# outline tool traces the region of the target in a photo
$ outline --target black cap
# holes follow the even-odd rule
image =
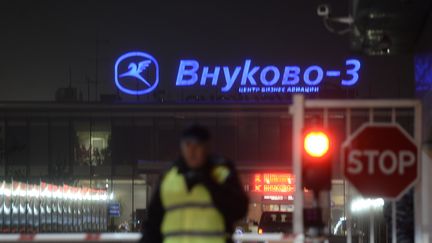
[[[184,130],[181,136],[181,140],[193,140],[196,142],[200,143],[204,143],[209,141],[211,136],[209,131],[206,127],[196,124],[190,126]]]

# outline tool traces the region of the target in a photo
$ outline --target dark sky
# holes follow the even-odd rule
[[[332,65],[342,61],[350,54],[348,37],[335,35],[325,30],[321,20],[316,14],[316,6],[323,1],[316,0],[298,1],[234,1],[154,1],[134,1],[130,0],[114,1],[14,1],[1,1],[0,10],[0,100],[53,100],[55,88],[67,86],[71,69],[73,85],[87,93],[86,79],[96,80],[96,60],[98,60],[98,73],[99,93],[111,93],[115,92],[112,73],[115,59],[124,52],[132,50],[144,50],[158,57],[159,62],[167,68],[178,64],[174,61],[180,58],[195,58],[212,63],[239,63],[248,58],[269,63],[279,63],[288,62],[302,64],[322,63]],[[348,1],[334,1],[333,12],[337,15],[346,15],[349,7],[342,4]],[[407,61],[403,58],[402,62],[396,61],[396,66],[403,66]],[[161,70],[162,79],[170,79],[165,72]],[[370,69],[372,74],[380,71]],[[385,60],[377,63],[389,62]]]

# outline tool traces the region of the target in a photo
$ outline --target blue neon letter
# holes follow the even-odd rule
[[[285,68],[282,80],[282,85],[295,85],[299,83],[300,79],[299,75],[300,73],[300,67],[296,66],[285,66]]]
[[[248,80],[249,80],[251,85],[255,86],[256,85],[256,81],[254,77],[253,76],[259,69],[261,67],[257,66],[256,66],[251,69],[250,70],[251,60],[249,59],[248,58],[245,62],[241,81],[241,85],[246,85],[247,81]]]
[[[303,76],[304,80],[305,83],[309,85],[317,85],[322,81],[323,77],[323,70],[321,67],[314,65],[315,66],[311,66],[306,69]],[[316,80],[310,80],[310,73],[312,72],[315,71],[317,72],[317,77],[314,79]]]
[[[215,86],[217,85],[220,69],[220,67],[218,66],[215,67],[213,73],[209,73],[209,68],[208,66],[204,66],[201,78],[200,85],[203,86],[206,84],[206,80],[209,78],[213,79],[212,80],[212,85]]]
[[[197,82],[198,78],[197,72],[199,67],[199,62],[195,60],[181,60],[179,66],[178,73],[176,81],[176,86],[189,86],[194,84]],[[185,76],[189,76],[189,78],[185,79]]]
[[[358,82],[359,76],[358,72],[361,66],[361,64],[359,60],[355,59],[350,59],[346,60],[346,65],[352,65],[352,68],[347,70],[346,73],[346,74],[351,76],[352,78],[348,80],[344,80],[344,78],[341,82],[341,84],[345,86],[351,86]]]
[[[234,71],[232,75],[230,75],[229,67],[225,67],[227,66],[223,67],[224,77],[225,75],[226,84],[223,88],[222,86],[222,92],[228,92],[232,87],[237,77],[238,77],[241,70],[241,67],[239,66],[235,67]]]
[[[267,66],[262,69],[260,76],[261,83],[266,86],[272,86],[272,85],[276,84],[280,77],[280,73],[278,68],[275,66]],[[268,72],[270,72],[270,71],[274,73],[272,79],[268,80],[266,76],[267,76]]]

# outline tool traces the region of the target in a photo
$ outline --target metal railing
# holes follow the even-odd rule
[[[348,138],[354,132],[351,126],[351,119],[355,110],[364,110],[368,111],[368,123],[374,123],[375,113],[381,109],[390,110],[391,119],[384,123],[398,123],[397,119],[398,113],[402,110],[408,109],[412,111],[411,122],[413,129],[411,136],[419,147],[421,152],[422,131],[421,128],[421,102],[417,100],[390,99],[392,100],[339,100],[305,99],[303,95],[295,95],[293,99],[293,104],[290,108],[290,112],[293,122],[293,136],[292,141],[301,141],[303,129],[308,112],[317,110],[323,114],[321,116],[324,128],[328,125],[328,115],[330,110],[342,110],[345,117],[345,133]],[[420,161],[420,178],[414,188],[414,196],[415,242],[426,242],[429,232],[426,230],[430,224],[429,219],[425,217],[423,211],[428,208],[428,200],[422,199],[421,195],[427,195],[429,189],[424,185],[428,185],[429,177],[426,173],[427,169],[427,164]],[[301,234],[304,232],[303,223],[303,197],[301,185],[298,182],[294,199],[294,223],[293,227],[294,233]],[[302,160],[301,156],[302,150],[300,143],[293,143],[293,169],[296,180],[301,181],[302,170]],[[345,209],[347,229],[347,243],[353,242],[352,221],[350,210]],[[396,208],[394,203],[392,203],[392,242],[397,242],[396,231],[397,227],[396,222]],[[347,199],[345,205],[346,209],[350,200],[350,188],[349,183],[346,183]],[[373,243],[374,237],[373,224],[369,232],[369,241]]]

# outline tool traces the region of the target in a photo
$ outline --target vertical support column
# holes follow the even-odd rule
[[[421,103],[417,102],[414,109],[414,139],[418,147],[418,157],[419,161],[418,172],[418,179],[414,191],[414,220],[415,226],[414,230],[415,234],[415,243],[423,243],[428,241],[423,238],[423,219],[424,215],[423,209],[424,205],[422,203],[422,190],[426,190],[422,187],[426,181],[422,174],[425,168],[424,161],[420,158],[422,158],[421,154],[422,150],[422,139],[421,135],[422,127],[422,118],[421,111],[422,113]]]
[[[351,198],[351,194],[350,185],[346,179],[344,179],[345,193],[345,199],[344,203],[345,209],[345,213],[347,229],[347,234],[346,232],[347,239],[347,243],[352,243],[352,219],[350,209]],[[351,134],[351,109],[347,109],[346,112],[346,119],[345,128],[346,136],[345,140],[349,138]]]
[[[391,203],[392,219],[392,223],[391,228],[392,226],[392,243],[397,243],[397,222],[396,217],[397,219],[397,214],[396,201],[392,201]]]
[[[294,95],[293,100],[293,104],[290,111],[292,115],[293,123],[293,138],[292,136],[293,152],[292,157],[293,169],[296,183],[295,183],[294,206],[294,220],[293,230],[294,234],[300,235],[304,233],[303,214],[303,199],[302,176],[302,160],[301,156],[302,146],[302,134],[304,119],[304,99],[303,95]]]
[[[421,160],[423,164],[422,169],[423,183],[423,191],[422,195],[423,205],[423,230],[422,239],[424,243],[431,243],[431,234],[432,230],[431,223],[431,214],[430,205],[432,196],[429,188],[431,188],[432,184],[430,177],[432,170],[432,157],[428,154],[426,150],[431,148],[428,148],[422,151],[422,155]]]
[[[396,203],[397,205],[397,200],[395,200],[391,202],[391,211],[392,215],[391,217],[392,225],[391,223],[392,231],[392,236],[391,234],[392,239],[392,243],[397,243],[397,210]],[[394,124],[396,124],[397,119],[396,114],[396,109],[394,108],[392,108],[391,113],[391,122]]]
[[[369,227],[369,243],[375,243],[375,232],[374,217],[374,213],[375,213],[374,209],[371,208],[369,211],[370,220]]]
[[[321,205],[322,211],[322,219],[325,225],[324,228],[324,234],[326,234],[330,235],[331,233],[331,202],[331,190],[329,191],[324,191],[320,192],[319,205]],[[323,128],[327,130],[329,125],[329,109],[324,107],[323,112]],[[332,179],[334,178],[335,168],[335,163],[332,162],[331,169]],[[332,186],[332,181],[331,184]]]

